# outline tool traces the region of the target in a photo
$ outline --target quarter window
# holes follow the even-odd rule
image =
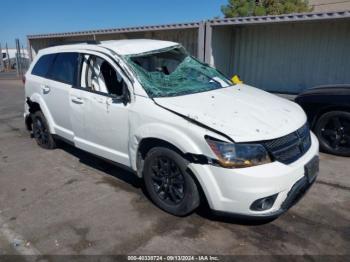
[[[51,66],[56,55],[57,54],[51,54],[47,55],[44,55],[40,58],[39,59],[35,65],[32,71],[32,74],[35,75],[42,77],[46,77],[47,74]]]
[[[77,53],[59,53],[57,56],[51,69],[48,76],[50,79],[68,84],[72,85],[75,83],[79,54]]]

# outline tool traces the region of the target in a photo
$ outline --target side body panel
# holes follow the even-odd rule
[[[69,107],[69,96],[71,85],[52,80],[46,80],[45,86],[43,90],[42,96],[46,103],[48,107],[55,122],[55,132],[56,134],[65,138],[69,140],[73,139],[72,125],[70,119],[67,115],[67,110]]]
[[[131,105],[125,105],[122,103],[111,103],[112,99],[105,96],[89,92],[83,91],[84,109],[84,133],[82,138],[75,139],[78,143],[79,146],[88,151],[95,154],[122,164],[128,166],[129,166],[128,142],[129,131],[128,116],[128,107]]]
[[[70,95],[70,100],[71,120],[74,132],[74,142],[77,147],[110,160],[117,162],[126,166],[130,166],[128,150],[129,126],[128,113],[132,103],[125,104],[118,100],[113,98],[106,93],[96,92],[79,86],[72,88]],[[102,53],[91,51],[83,50],[79,53],[94,55],[104,59],[122,76],[128,87],[130,93],[133,93],[132,85],[123,74],[120,69],[114,61]],[[82,70],[81,77],[85,77],[86,67],[83,66]],[[83,81],[78,81],[80,85]]]
[[[69,118],[71,122],[73,134],[73,138],[72,140],[77,147],[82,148],[83,148],[83,142],[86,135],[85,114],[86,107],[85,102],[84,95],[85,91],[75,88],[71,88],[69,96]]]
[[[140,144],[143,139],[151,138],[155,138],[163,140],[177,147],[182,152],[203,155],[214,158],[215,156],[205,141],[204,135],[208,135],[224,141],[228,141],[225,137],[199,126],[157,105],[149,98],[139,96],[135,96],[135,104],[130,108],[129,117],[130,132],[129,137],[129,147],[130,165],[136,172],[136,164],[137,152]]]
[[[46,103],[43,96],[44,91],[41,87],[46,84],[46,79],[42,77],[37,76],[27,73],[26,76],[25,93],[25,97],[30,99],[31,101],[39,104],[41,109],[47,120],[49,125],[50,131],[52,134],[56,134],[57,126],[51,113],[51,112]]]

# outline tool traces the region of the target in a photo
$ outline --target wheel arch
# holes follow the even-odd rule
[[[28,97],[27,98],[27,103],[29,107],[29,112],[32,113],[36,112],[37,110],[41,110],[45,117],[48,123],[50,131],[51,134],[55,134],[55,130],[54,128],[55,124],[52,116],[43,98],[39,94],[35,93],[32,96]],[[31,120],[26,120],[26,125],[27,123],[27,121],[31,124],[30,122]]]
[[[132,123],[130,129],[134,131],[130,134],[129,143],[129,149],[130,163],[133,170],[137,171],[137,159],[140,147],[143,150],[149,149],[157,145],[167,145],[183,155],[188,154],[202,154],[202,151],[198,145],[193,138],[192,138],[179,128],[165,124],[159,123],[152,123],[142,124],[138,123]],[[204,134],[203,137],[204,140]]]
[[[201,135],[203,135],[203,144],[204,142],[204,134],[199,134],[197,134],[198,140],[192,138],[179,128],[165,124],[153,123],[148,123],[135,128],[137,130],[132,134],[131,134],[129,146],[130,163],[133,170],[136,171],[137,176],[141,178],[144,158],[149,150],[155,147],[164,146],[173,150],[186,159],[190,163],[208,164],[208,158],[205,154],[203,148],[197,145]],[[192,170],[189,168],[189,173],[193,178],[201,194],[203,194],[206,202],[207,197],[204,193],[203,186]]]
[[[326,106],[320,109],[313,117],[310,122],[311,126],[311,128],[313,131],[315,127],[319,118],[324,114],[333,111],[342,111],[349,112],[350,114],[350,106],[340,105],[329,105],[331,106]]]
[[[205,156],[183,152],[183,151],[171,143],[165,140],[158,138],[152,137],[148,137],[142,139],[139,144],[137,152],[136,164],[137,168],[137,174],[140,178],[143,176],[142,172],[143,168],[143,164],[144,159],[149,151],[153,148],[158,147],[165,147],[174,151],[180,155],[190,163],[193,162],[201,163],[205,163],[207,160]],[[208,206],[208,199],[203,188],[203,186],[198,178],[196,177],[195,172],[192,171],[190,167],[187,167],[187,172],[193,179],[196,185],[200,195],[201,203]]]
[[[143,138],[139,143],[138,149],[138,153],[140,153],[140,156],[144,158],[146,155],[152,148],[157,147],[166,147],[173,150],[179,154],[184,157],[185,155],[185,153],[176,146],[169,142],[165,140],[159,138],[151,137],[146,137],[148,138]]]
[[[174,151],[180,155],[185,159],[190,162],[203,163],[207,162],[207,157],[200,153],[199,149],[189,146],[188,142],[186,147],[183,143],[179,143],[174,139],[168,139],[164,137],[160,136],[145,136],[147,137],[137,138],[137,144],[134,148],[130,149],[131,155],[130,157],[131,161],[131,165],[132,169],[136,171],[138,176],[142,178],[142,172],[143,162],[142,162],[145,158],[147,154],[152,148],[159,147],[165,147],[170,149]]]

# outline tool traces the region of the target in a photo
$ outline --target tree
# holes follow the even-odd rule
[[[228,4],[221,7],[222,12],[226,18],[250,16],[274,15],[294,13],[309,12],[313,10],[313,8],[309,6],[308,0],[228,0]]]

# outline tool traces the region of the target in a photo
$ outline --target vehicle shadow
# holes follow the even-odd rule
[[[217,222],[240,225],[249,226],[255,226],[264,225],[269,223],[275,220],[277,218],[252,218],[233,214],[221,212],[215,212],[209,208],[209,207],[206,203],[204,204],[202,203],[200,207],[196,210],[196,213],[201,217],[205,219]]]
[[[131,185],[137,189],[142,189],[143,185],[142,180],[133,173],[132,171],[117,165],[117,164],[90,153],[83,150],[79,149],[72,145],[59,140],[58,147],[59,148],[72,155],[79,159],[79,162],[92,168],[100,171],[108,175],[118,179]]]
[[[150,202],[151,200],[143,184],[143,180],[138,177],[133,171],[118,166],[118,164],[102,158],[77,148],[72,145],[62,141],[59,141],[58,146],[60,149],[78,158],[81,163],[90,167],[94,169],[98,170],[111,177],[113,177],[132,186],[137,189],[139,193],[144,195]],[[199,207],[195,212],[196,214],[204,219],[223,223],[243,225],[250,226],[262,225],[270,222],[275,219],[263,220],[256,220],[229,214],[225,213],[217,213],[212,211],[209,206],[202,192],[201,191],[202,196],[201,199],[204,199]]]

